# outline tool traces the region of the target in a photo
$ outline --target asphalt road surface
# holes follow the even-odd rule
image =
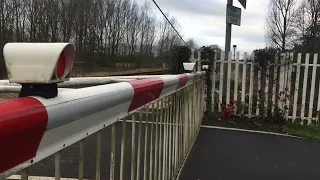
[[[295,138],[272,135],[235,131],[201,128],[201,130],[181,175],[181,180],[313,180],[320,179],[320,146],[319,142]]]

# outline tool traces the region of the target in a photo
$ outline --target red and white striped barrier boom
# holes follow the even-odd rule
[[[131,114],[158,99],[169,95],[184,87],[192,84],[203,77],[204,73],[200,72],[191,74],[169,75],[104,85],[58,92],[58,83],[64,82],[69,80],[74,58],[74,49],[72,45],[68,43],[7,43],[3,50],[10,83],[15,83],[23,85],[19,94],[19,98],[0,102],[0,179],[3,179],[69,146]]]
[[[117,83],[60,92],[57,97],[51,99],[47,99],[39,97],[26,97],[0,102],[0,139],[1,145],[0,162],[0,178],[6,177],[39,161],[92,134],[125,117],[157,99],[167,96],[203,77],[204,73],[199,72],[192,74],[169,75],[164,77],[135,80],[128,82]]]

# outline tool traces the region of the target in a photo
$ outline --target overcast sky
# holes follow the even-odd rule
[[[179,22],[181,26],[181,34],[185,39],[192,38],[196,40],[198,46],[217,44],[224,50],[225,34],[226,6],[227,0],[155,0],[165,13],[168,13],[176,18]],[[268,0],[249,0],[247,3],[247,10],[243,9],[238,0],[234,0],[234,6],[241,7],[242,9],[241,27],[232,25],[232,38],[231,45],[237,44],[239,51],[251,53],[255,49],[265,47],[265,43],[264,32],[266,12],[267,12]],[[154,9],[152,10],[159,18],[163,17],[151,0],[137,0],[138,3],[150,2],[150,6]]]

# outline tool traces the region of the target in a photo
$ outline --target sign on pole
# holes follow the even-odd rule
[[[226,21],[228,23],[240,26],[241,22],[241,8],[240,8],[227,4],[227,8]]]
[[[248,0],[238,0],[243,7],[245,10],[246,8],[246,1]]]

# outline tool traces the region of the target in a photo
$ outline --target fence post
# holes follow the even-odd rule
[[[314,54],[313,62],[312,67],[313,65],[312,72],[311,89],[309,103],[308,121],[308,125],[310,125],[312,121],[313,107],[314,95],[315,87],[316,71],[317,67],[317,63],[318,55],[316,54]]]
[[[304,75],[303,86],[302,98],[301,107],[301,112],[300,116],[302,120],[301,123],[302,126],[303,124],[303,122],[305,114],[305,110],[306,94],[307,85],[308,75],[309,60],[310,54],[308,53],[306,54],[305,65]]]
[[[274,66],[273,69],[273,80],[272,84],[273,82],[272,98],[272,104],[271,113],[274,113],[276,105],[276,100],[278,99],[277,96],[277,85],[279,84],[278,75],[278,60],[279,58],[277,53],[275,56],[275,62],[273,66]]]
[[[236,54],[236,58],[235,71],[235,75],[234,90],[234,98],[233,98],[236,103],[238,102],[238,88],[239,72],[239,58],[240,54],[238,51]],[[237,115],[237,106],[235,106],[235,112]]]
[[[224,72],[224,54],[225,53],[221,52],[220,68],[220,75],[219,90],[219,102],[218,107],[220,112],[221,110],[221,106],[220,104],[224,103],[222,102],[223,94],[223,84],[224,80],[223,82],[224,75],[223,70]]]
[[[226,105],[230,103],[231,86],[230,82],[231,80],[231,66],[232,58],[232,54],[231,50],[228,54],[228,59],[227,64],[228,62],[227,67],[228,65],[227,74],[227,83],[226,98],[226,103],[225,103]]]
[[[214,100],[215,94],[215,90],[216,74],[216,67],[217,53],[215,53],[214,60],[212,63],[213,63],[212,66],[212,85],[211,94],[212,92],[211,96],[212,100],[211,99],[212,106],[211,104],[211,109],[212,113],[214,110],[215,98]]]
[[[264,100],[264,116],[267,116],[268,115],[268,111],[269,95],[268,97],[269,91],[269,80],[270,70],[270,66],[268,63],[266,70],[265,76],[266,80],[265,87],[265,91],[264,95],[265,93]]]
[[[248,112],[250,118],[252,114],[252,106],[253,102],[252,104],[253,99],[252,94],[253,96],[253,88],[254,72],[254,57],[251,62],[251,69],[250,78],[250,82],[249,97],[249,105],[248,109],[249,107]]]
[[[257,98],[256,105],[256,114],[257,116],[260,115],[260,110],[261,96],[260,97],[261,93],[261,86],[262,88],[261,81],[261,71],[263,70],[258,69],[257,85],[257,96],[256,100]]]
[[[292,122],[294,122],[296,118],[297,110],[298,97],[299,87],[300,74],[301,60],[301,55],[303,54],[299,53],[298,55],[297,64],[297,68],[295,83],[294,96],[293,109]],[[320,84],[319,85],[320,87]],[[319,92],[320,94],[320,91]]]
[[[290,108],[289,105],[290,107],[291,95],[291,87],[292,81],[291,83],[292,75],[292,67],[294,54],[292,53],[290,53],[289,56],[290,60],[289,61],[288,70],[287,74],[288,72],[287,81],[287,89],[289,94],[289,98],[287,97],[286,98],[286,105],[287,109],[286,114],[286,118],[288,121],[289,112]],[[286,95],[287,96],[287,93]]]
[[[243,61],[243,65],[242,80],[241,96],[241,100],[244,105],[246,101],[245,97],[246,93],[245,87],[246,89],[246,79],[247,63],[246,65],[247,61],[247,52],[244,53]],[[244,109],[243,107],[242,112],[239,113],[244,113]]]
[[[278,101],[278,108],[279,108],[284,111],[283,95],[281,94],[285,92],[284,89],[285,89],[284,86],[285,82],[284,84],[285,78],[285,71],[283,62],[285,58],[284,55],[286,54],[282,53],[280,55],[280,68],[279,85],[279,95],[280,99]]]
[[[198,61],[197,66],[197,71],[201,71],[202,67],[201,69],[201,52],[200,49],[198,52],[198,56],[197,60],[198,58],[197,63]]]

